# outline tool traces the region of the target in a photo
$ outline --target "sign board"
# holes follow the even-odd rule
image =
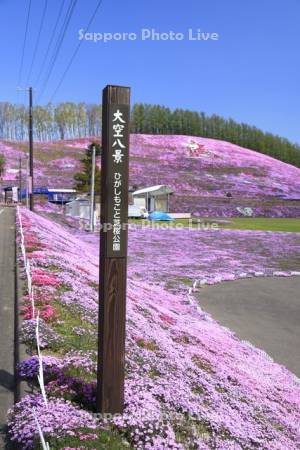
[[[106,257],[127,257],[127,233],[128,209],[128,171],[129,149],[129,105],[116,105],[112,104],[108,106],[108,119],[107,152],[106,170],[109,175],[107,179],[105,194],[108,198],[106,216],[106,224],[105,224],[107,236]]]

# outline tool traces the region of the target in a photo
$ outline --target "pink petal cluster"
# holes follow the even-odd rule
[[[57,277],[53,274],[43,269],[40,269],[34,268],[32,274],[32,281],[34,285],[39,286],[48,286],[59,287],[60,283]]]

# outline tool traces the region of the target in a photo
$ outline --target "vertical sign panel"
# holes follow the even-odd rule
[[[106,190],[106,196],[112,200],[108,202],[107,209],[107,240],[106,257],[127,257],[127,233],[126,226],[128,218],[128,158],[129,136],[129,105],[119,105],[111,104],[108,108],[109,127],[112,129],[108,136],[108,151],[107,170],[111,175],[107,181]]]
[[[102,413],[122,413],[124,406],[124,380],[125,346],[126,294],[127,262],[127,232],[128,210],[128,176],[129,154],[130,89],[126,87],[112,86],[107,86],[103,92],[102,141],[101,172],[101,213],[99,311],[99,342],[98,363],[97,410]]]

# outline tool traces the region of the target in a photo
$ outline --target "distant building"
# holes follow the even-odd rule
[[[89,219],[90,215],[90,202],[88,198],[78,198],[68,202],[65,206],[65,213],[67,216],[84,218],[85,219]]]
[[[174,190],[168,186],[164,185],[157,185],[150,187],[146,188],[137,190],[132,193],[133,200],[135,205],[147,210],[148,212],[157,211],[165,212],[169,212],[169,203],[170,197],[174,192]]]
[[[67,203],[66,204],[64,208],[65,214],[68,216],[89,220],[90,218],[90,212],[91,204],[90,199],[86,196],[84,197],[79,197]],[[95,220],[98,220],[100,216],[100,203],[95,202],[95,207],[94,216]]]
[[[13,202],[17,203],[19,199],[19,188],[15,186],[7,186],[3,188],[3,199],[5,203],[9,203]]]
[[[66,204],[75,198],[76,190],[72,189],[48,189],[47,191],[48,197],[48,201],[52,203]]]

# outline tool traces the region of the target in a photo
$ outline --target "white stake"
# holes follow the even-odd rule
[[[26,266],[26,271],[28,283],[28,287],[29,295],[31,295],[32,291],[32,280],[31,275],[30,264],[28,260]]]
[[[35,309],[34,294],[34,290],[32,286],[31,298],[32,314],[33,317],[31,318],[35,318]]]
[[[42,354],[40,349],[39,330],[39,313],[38,311],[36,318],[36,338],[38,355],[39,363],[39,372],[38,379],[41,391],[46,407],[48,406],[48,403],[45,390],[44,380],[43,367]]]
[[[46,442],[41,427],[37,418],[35,409],[34,408],[33,412],[35,420],[39,434],[43,450],[50,450],[49,444]]]

